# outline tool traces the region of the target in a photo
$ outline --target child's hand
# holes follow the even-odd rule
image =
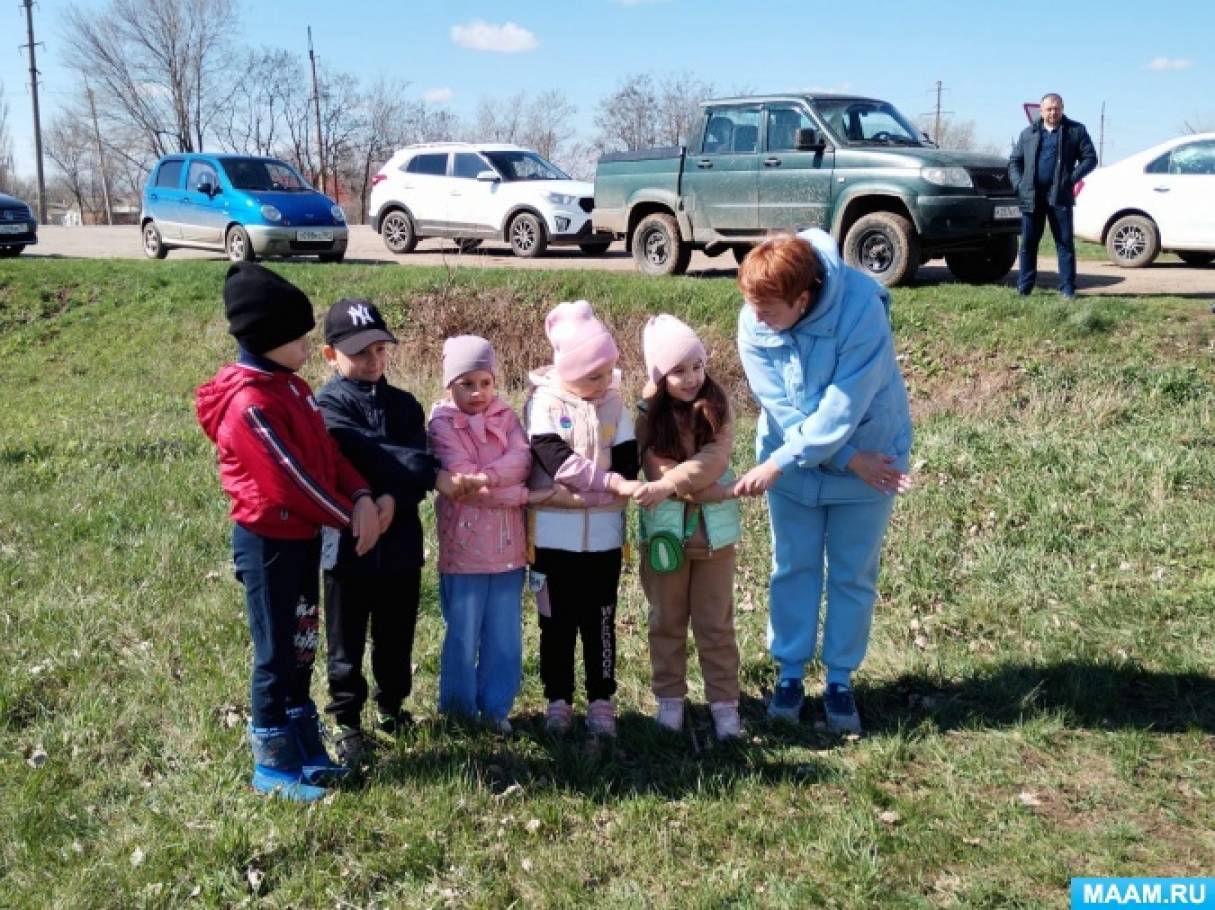
[[[395,498],[390,494],[383,494],[374,500],[379,513],[379,531],[381,535],[386,531],[393,521],[395,514]]]
[[[355,551],[357,556],[362,556],[371,551],[376,544],[380,535],[379,511],[371,496],[362,496],[354,505],[351,522],[351,531],[356,540]]]
[[[848,468],[869,485],[887,495],[901,494],[911,490],[912,480],[910,475],[893,466],[896,458],[877,452],[859,452],[848,462]]]
[[[621,497],[628,498],[633,496],[644,484],[640,481],[620,479],[612,486],[612,492]]]
[[[458,494],[456,488],[453,476],[446,470],[440,470],[436,477],[435,489],[441,494],[450,498],[457,498]]]
[[[782,474],[781,469],[770,460],[752,468],[737,481],[733,491],[735,496],[757,496],[766,492]]]
[[[651,508],[673,495],[677,492],[672,484],[664,479],[641,484],[632,494],[632,499],[644,508]]]

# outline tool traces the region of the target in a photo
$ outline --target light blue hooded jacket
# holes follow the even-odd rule
[[[778,332],[758,321],[751,306],[742,306],[738,324],[739,355],[751,388],[761,407],[756,440],[757,464],[772,459],[784,472],[771,489],[809,506],[866,501],[884,496],[845,467],[858,451],[874,451],[893,456],[901,470],[908,470],[912,431],[906,388],[896,360],[889,318],[890,293],[871,278],[843,263],[832,237],[813,228],[797,235],[812,245],[822,267],[823,283],[809,313],[790,329]]]

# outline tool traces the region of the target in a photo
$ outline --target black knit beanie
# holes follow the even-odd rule
[[[259,355],[306,335],[315,325],[312,306],[307,296],[298,288],[271,270],[253,262],[237,262],[228,269],[224,286],[224,305],[230,332],[246,350]]]

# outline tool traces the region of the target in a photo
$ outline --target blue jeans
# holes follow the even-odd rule
[[[848,684],[864,657],[867,648],[875,599],[881,547],[894,502],[893,496],[847,504],[808,506],[780,494],[769,492],[768,498],[773,544],[768,641],[772,657],[779,664],[781,678],[803,679],[806,665],[814,657],[821,600],[826,582],[826,606],[821,657],[827,669],[827,682]]]
[[[524,568],[501,573],[475,574],[440,574],[440,600],[446,631],[441,654],[439,689],[439,709],[441,713],[474,716],[479,712],[491,720],[506,719],[520,688],[522,676],[522,629],[521,608]]]
[[[1018,291],[1023,294],[1032,290],[1036,283],[1038,249],[1048,220],[1056,245],[1058,258],[1059,290],[1062,295],[1072,297],[1075,292],[1076,264],[1073,228],[1073,210],[1071,206],[1051,205],[1042,199],[1038,199],[1032,212],[1023,212],[1018,282]]]
[[[285,540],[266,538],[236,524],[232,539],[235,575],[245,588],[247,613],[253,648],[251,703],[252,725],[259,728],[283,727],[287,724],[287,708],[311,705],[310,682],[319,636],[319,582],[320,536],[307,540]]]

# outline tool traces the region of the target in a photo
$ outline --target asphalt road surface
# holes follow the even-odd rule
[[[586,256],[576,247],[553,247],[541,258],[528,260],[513,257],[506,243],[488,241],[472,253],[458,254],[452,241],[424,240],[413,253],[397,256],[389,252],[369,226],[352,226],[346,262],[393,262],[412,265],[446,265],[456,267],[500,267],[553,269],[576,268],[631,272],[636,268],[620,242],[602,256]],[[1179,296],[1215,300],[1215,266],[1192,268],[1167,256],[1150,267],[1139,269],[1121,269],[1104,260],[1081,260],[1078,264],[1077,289],[1082,294],[1108,294],[1150,296]],[[23,256],[34,258],[44,256],[67,258],[143,258],[138,227],[132,226],[92,226],[68,227],[50,225],[39,227],[39,244],[27,248]],[[692,256],[689,275],[732,277],[737,267],[729,252],[713,259],[698,252]],[[954,281],[941,260],[934,260],[917,272],[917,284],[948,283]],[[1040,256],[1038,288],[1052,289],[1057,283],[1054,257]],[[181,249],[170,251],[169,258],[225,258],[219,253]],[[1015,270],[1005,280],[1006,285],[1015,283]]]

